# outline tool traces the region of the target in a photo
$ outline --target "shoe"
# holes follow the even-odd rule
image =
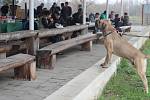
[[[63,54],[62,52],[60,52],[56,54],[60,55],[64,55]]]

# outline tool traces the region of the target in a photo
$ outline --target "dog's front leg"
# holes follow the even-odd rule
[[[100,65],[104,68],[107,68],[107,66],[106,66],[111,60],[113,49],[113,42],[111,41],[104,41],[104,44],[107,51],[107,53],[104,63],[103,63]]]

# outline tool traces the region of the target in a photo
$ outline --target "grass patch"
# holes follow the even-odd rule
[[[123,58],[118,66],[117,73],[117,75],[113,77],[112,77],[110,81],[107,84],[99,100],[150,100],[150,94],[149,92],[149,94],[144,93],[144,89],[142,81],[137,73],[133,67],[129,62],[128,60],[124,59]],[[141,49],[141,51],[145,53],[146,54],[150,54],[150,41],[149,39]],[[150,88],[150,59],[148,59],[147,74],[148,83],[149,85],[149,90]],[[150,89],[149,91],[150,92]]]

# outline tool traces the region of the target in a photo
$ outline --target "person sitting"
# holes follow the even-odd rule
[[[111,11],[110,15],[109,13],[109,18],[112,23],[114,22],[114,11]]]
[[[59,19],[56,19],[54,20],[51,15],[49,11],[48,10],[43,12],[42,20],[41,20],[44,27],[45,28],[51,29],[52,28],[56,28],[56,23],[59,23]],[[62,35],[55,35],[57,36],[53,36],[49,38],[49,41],[53,43],[55,43],[63,40]],[[56,18],[58,18],[57,16]]]
[[[78,12],[74,13],[73,16],[73,20],[74,26],[77,22],[78,23],[82,24],[83,22],[83,12],[81,8],[80,9],[79,7]]]
[[[129,17],[127,12],[125,12],[123,18],[123,26],[128,26],[129,24]]]
[[[48,29],[55,28],[54,21],[50,14],[48,10],[46,10],[42,12],[44,13],[41,15],[43,15],[41,19],[41,22],[44,28],[50,28]]]
[[[93,13],[90,13],[89,16],[89,21],[91,22],[95,22],[95,17]]]
[[[100,16],[101,21],[103,19],[107,19],[107,12],[105,10]]]
[[[115,14],[114,24],[116,29],[120,32],[121,32],[121,29],[118,27],[121,27],[123,23],[122,22],[120,18],[119,19],[119,14]]]
[[[54,22],[56,29],[57,27],[56,26],[58,25],[65,26],[66,25],[64,20],[60,15],[59,13],[55,13],[55,15]]]
[[[94,33],[100,32],[100,29],[98,27],[98,22],[100,18],[100,14],[98,13],[96,13],[95,16],[95,28]]]

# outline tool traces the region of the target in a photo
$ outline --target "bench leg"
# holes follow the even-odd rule
[[[51,69],[53,69],[56,62],[56,55],[51,55],[51,51],[44,50],[46,51],[43,50],[41,51],[37,51],[37,64],[38,68]]]
[[[20,79],[27,80],[31,81],[29,80],[35,80],[36,78],[36,63],[34,62],[30,63],[24,65],[20,67],[15,68],[14,71],[15,79]]]
[[[53,69],[56,63],[56,54],[52,55],[50,57],[49,65],[49,69]]]
[[[82,46],[82,50],[89,51],[93,50],[92,49],[92,41],[89,41],[81,45]]]
[[[6,57],[6,53],[0,53],[0,59],[5,59]]]
[[[53,69],[56,63],[56,55],[50,55],[49,57],[45,57],[45,58],[41,60],[42,66],[42,68],[47,69]]]
[[[32,62],[30,65],[30,75],[32,80],[35,80],[37,78],[36,73],[36,62]]]

